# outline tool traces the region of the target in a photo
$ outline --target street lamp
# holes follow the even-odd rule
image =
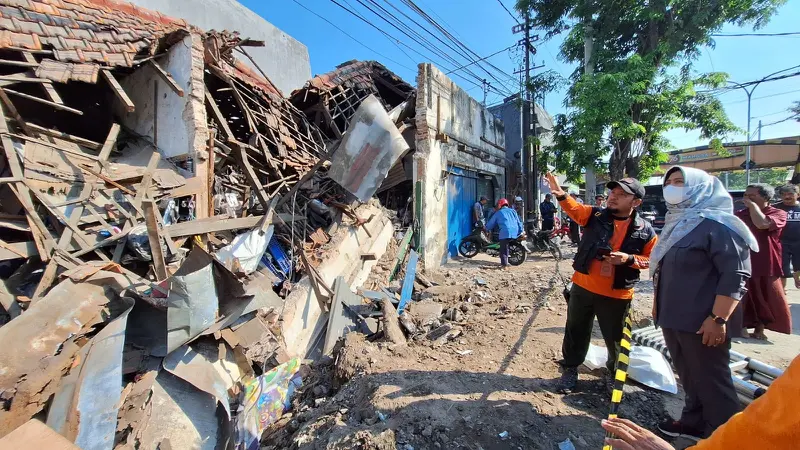
[[[751,129],[751,105],[752,95],[754,91],[762,82],[767,81],[771,77],[780,73],[798,67],[796,66],[789,69],[785,69],[775,72],[755,81],[742,84],[732,81],[726,81],[734,88],[743,89],[747,96],[747,125],[746,148],[745,162],[746,178],[747,185],[750,185],[751,147],[750,143]],[[751,85],[752,87],[748,90]]]

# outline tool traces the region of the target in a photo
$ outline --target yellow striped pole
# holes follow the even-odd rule
[[[626,316],[624,324],[623,336],[620,342],[620,350],[615,367],[615,376],[614,385],[612,393],[610,410],[608,415],[608,419],[616,418],[618,413],[623,394],[623,390],[627,377],[632,337],[632,321],[629,312]],[[612,450],[611,445],[604,445],[602,450]],[[611,439],[615,436],[611,433],[607,432],[606,437]]]

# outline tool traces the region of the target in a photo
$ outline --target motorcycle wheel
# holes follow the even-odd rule
[[[464,240],[459,244],[458,251],[462,256],[467,258],[471,258],[477,255],[479,251],[478,245],[474,241],[468,240]]]
[[[509,242],[509,264],[513,266],[518,266],[522,264],[526,260],[527,252],[523,245],[517,242]]]

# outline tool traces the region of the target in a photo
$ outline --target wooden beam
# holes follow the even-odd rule
[[[34,68],[39,66],[39,63],[36,62],[20,61],[0,59],[0,65],[5,65],[19,67]]]
[[[44,82],[43,81],[42,85],[48,98],[52,101],[59,104],[63,104],[63,101],[58,93],[54,87],[51,80],[48,80]],[[23,51],[22,54],[26,62],[35,64],[39,64],[33,55],[28,51]]]
[[[229,141],[234,139],[234,135],[227,122],[225,118],[222,114],[215,100],[209,91],[208,87],[206,85],[205,93],[205,97],[206,101],[210,107],[214,119],[220,126],[227,139]]]
[[[13,243],[8,243],[4,241],[0,241],[0,261],[21,258],[29,258],[38,254],[38,251],[34,242],[32,241]]]
[[[105,182],[113,186],[130,195],[136,195],[136,192],[129,189],[106,176],[101,173],[84,166],[77,166],[82,170],[91,174],[99,178]]]
[[[156,216],[158,209],[152,200],[147,199],[141,203],[144,210],[145,221],[147,228],[148,238],[150,246],[154,269],[157,281],[162,281],[168,278],[169,275],[166,268],[166,261],[161,246],[161,236]]]
[[[27,94],[19,92],[6,88],[1,89],[7,93],[36,102],[47,105],[55,109],[68,112],[79,115],[85,114],[80,110],[63,105],[58,103],[43,99]]]
[[[246,145],[239,143],[234,143],[238,150],[236,156],[243,169],[244,174],[255,193],[266,213],[268,209],[269,202],[269,198],[258,178],[253,168],[248,159],[247,150]]]
[[[105,167],[106,166],[106,162],[109,157],[111,152],[116,144],[119,134],[121,127],[118,123],[114,123],[109,131],[109,133],[98,156],[98,159],[101,165]]]
[[[203,219],[199,219],[170,225],[165,228],[172,238],[176,238],[230,230],[252,228],[261,224],[264,216],[250,216],[242,218],[231,218],[226,215],[221,215]],[[294,221],[304,221],[305,217],[294,217],[290,214],[276,214],[272,221],[276,218],[287,223]]]
[[[183,89],[181,88],[173,77],[156,62],[153,60],[149,60],[147,63],[152,67],[163,81],[167,83],[172,90],[180,97],[182,97],[185,95]]]
[[[141,182],[138,186],[136,195],[133,201],[134,206],[137,207],[142,204],[143,201],[152,181],[152,176],[158,165],[161,156],[156,149],[151,156]],[[120,262],[126,242],[126,239],[120,241],[114,251],[112,259],[115,262]],[[129,218],[122,229],[126,236],[128,231],[133,227],[137,225],[135,218]]]
[[[13,117],[26,134],[34,134],[31,132],[31,128],[21,116],[16,108],[6,93],[0,88],[0,98],[6,106]]]
[[[97,142],[75,136],[56,130],[50,129],[34,124],[26,124],[33,131],[50,136],[69,141],[93,150],[98,150],[102,148],[102,144]],[[0,93],[2,93],[1,89]]]
[[[42,78],[38,78],[27,74],[18,74],[16,75],[10,75],[0,76],[0,81],[8,83],[3,84],[23,83],[27,82],[32,83],[46,83],[51,82],[51,80]]]
[[[7,133],[8,136],[18,139],[23,140],[41,145],[55,149],[65,153],[69,153],[89,159],[98,160],[98,157],[94,155],[76,150],[71,149],[61,145],[36,139],[30,136],[11,133]]]
[[[116,79],[113,75],[110,70],[100,70],[103,76],[109,84],[117,97],[125,106],[128,113],[135,111],[135,105],[127,94],[124,89],[121,85]]]

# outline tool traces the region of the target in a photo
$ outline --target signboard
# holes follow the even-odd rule
[[[670,154],[668,162],[665,164],[672,165],[688,162],[696,162],[701,160],[705,160],[741,156],[745,154],[745,147],[731,147],[726,149],[728,154],[724,155],[720,155],[718,151],[713,149],[708,149],[674,154]]]

